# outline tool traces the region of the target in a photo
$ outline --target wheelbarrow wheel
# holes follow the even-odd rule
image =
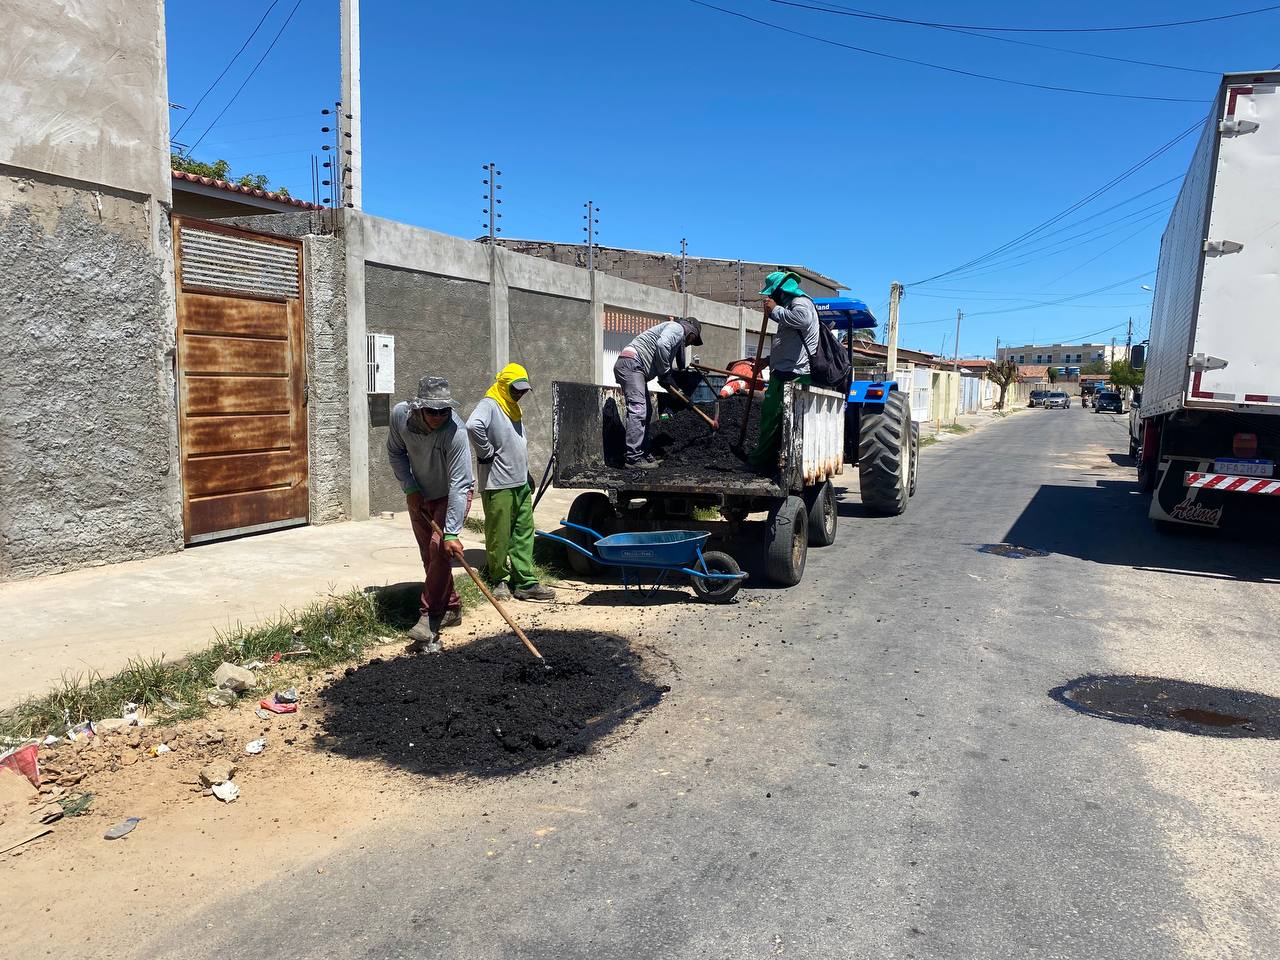
[[[741,579],[724,580],[710,579],[694,576],[691,581],[694,592],[703,601],[719,604],[729,603],[737,595],[742,583]],[[737,575],[742,572],[736,561],[730,555],[717,551],[703,552],[702,559],[708,573]]]
[[[598,492],[585,492],[576,497],[569,509],[567,520],[591,528],[606,536],[616,531],[616,517],[613,507],[606,495]],[[603,569],[600,564],[574,550],[565,548],[566,559],[571,570],[582,576],[597,576]],[[566,536],[587,549],[592,549],[593,543],[588,535],[572,530],[566,532]]]

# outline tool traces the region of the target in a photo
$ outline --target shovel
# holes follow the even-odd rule
[[[463,567],[478,588],[500,614],[516,635],[534,657],[541,662],[545,670],[550,670],[550,666],[546,662],[543,656],[500,604],[469,563],[464,556],[460,559]],[[444,534],[441,528],[425,509],[422,515],[428,520],[434,532],[443,540]]]
[[[673,385],[666,385],[667,392],[682,402],[691,409],[699,416],[714,430],[718,430],[719,426],[718,419],[713,419],[707,415]]]

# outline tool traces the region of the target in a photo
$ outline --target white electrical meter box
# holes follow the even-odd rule
[[[395,355],[394,336],[382,334],[367,334],[367,393],[372,394],[393,394],[395,390]]]

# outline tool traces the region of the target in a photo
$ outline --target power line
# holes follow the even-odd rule
[[[1025,46],[1089,58],[1157,68],[1216,76],[1220,76],[1220,71],[1210,70],[1109,55],[1060,47],[957,27],[928,23],[915,23],[900,21],[906,25],[915,25],[977,38]],[[788,0],[771,0],[782,5],[828,13],[855,16],[867,16],[874,20],[879,17],[836,4],[829,4],[820,7]]]
[[[204,92],[178,128],[170,138],[175,139],[191,119],[207,97],[227,73],[254,38],[274,7],[278,4],[279,0],[272,1],[248,37],[236,53],[228,62],[216,79],[212,82]]]
[[[297,0],[269,45],[247,76],[215,119],[187,151],[187,155],[189,156],[232,105],[271,52],[296,13],[303,0]]]
[[[1173,198],[1168,198],[1158,203],[1044,246],[1027,248],[1006,257],[989,261],[976,268],[956,274],[957,279],[973,279],[1020,268],[1047,259],[1053,258],[1111,235],[1140,220],[1144,223],[1164,216]]]
[[[1154,215],[1146,218],[1139,228],[1115,243],[1062,274],[1047,282],[1046,286],[1052,286],[1057,283],[1133,239],[1149,229],[1158,218]]]
[[[1089,194],[1038,225],[988,252],[959,265],[909,285],[922,285],[958,273],[994,257],[1056,223],[1110,190],[1169,150],[1196,130],[1201,128],[1206,121],[1202,118],[1129,168]]]
[[[1067,27],[1017,27],[945,23],[902,18],[844,7],[833,4],[829,7],[812,6],[790,0],[770,0],[775,3],[866,19],[948,29],[957,29],[990,32],[1035,33],[1097,33],[1148,30],[1200,24],[1234,19],[1268,12],[1280,9],[1280,4],[1229,14],[1187,20],[1119,26]]]
[[[785,33],[848,50],[890,60],[939,70],[953,74],[1029,88],[1108,98],[1175,103],[1195,103],[1202,104],[1208,102],[1198,99],[1147,96],[1138,94],[1117,93],[1037,83],[990,75],[882,52],[789,28],[777,23],[757,18],[700,0],[688,0],[693,4]]]
[[[1048,306],[1056,306],[1061,304],[1102,294],[1132,282],[1149,276],[1156,271],[1152,270],[1099,288],[1046,301],[1036,301],[1027,306],[971,312],[965,314],[969,318],[1002,314],[1037,309]],[[900,325],[926,325],[954,321],[954,317],[947,317],[934,320],[905,322]],[[1117,309],[1124,305],[1095,305],[1101,309]]]

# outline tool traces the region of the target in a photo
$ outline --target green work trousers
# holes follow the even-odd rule
[[[775,376],[770,379],[765,392],[761,408],[760,428],[756,446],[748,457],[753,468],[759,471],[776,471],[781,432],[783,409],[783,388],[787,380],[781,377]],[[796,377],[793,382],[804,385],[810,384],[812,378],[807,374]]]
[[[533,560],[534,542],[534,522],[532,504],[532,487],[526,483],[522,487],[482,492],[482,503],[484,516],[488,579],[493,584],[509,580],[512,589],[528,588],[538,582]]]

